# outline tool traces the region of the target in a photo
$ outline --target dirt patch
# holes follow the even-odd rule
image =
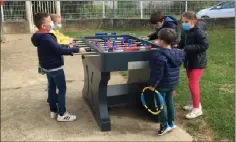
[[[235,84],[225,84],[221,86],[220,86],[219,90],[223,92],[230,93],[230,94],[234,94],[235,90],[234,91],[235,87]]]
[[[209,126],[204,118],[204,116],[202,116],[196,119],[191,120],[185,119],[185,117],[184,116],[189,112],[182,109],[183,106],[177,104],[176,107],[176,119],[177,125],[178,123],[180,127],[188,132],[193,136],[193,140],[196,141],[214,141],[216,138],[214,133]]]

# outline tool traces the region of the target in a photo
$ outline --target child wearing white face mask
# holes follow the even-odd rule
[[[50,31],[52,34],[53,32],[56,37],[59,44],[68,45],[70,45],[73,41],[74,39],[64,35],[64,34],[59,31],[62,29],[61,18],[61,16],[56,14],[52,14],[51,17],[52,22],[51,25],[51,31]]]

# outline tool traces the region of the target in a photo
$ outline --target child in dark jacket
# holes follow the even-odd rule
[[[165,104],[166,110],[164,109],[161,111],[160,116],[160,130],[158,131],[158,135],[162,135],[175,128],[176,126],[174,122],[175,114],[175,109],[173,97],[173,92],[177,86],[177,85],[179,81],[179,75],[180,67],[184,60],[184,53],[182,50],[178,49],[173,49],[171,48],[171,44],[175,41],[176,37],[176,34],[174,30],[169,28],[164,28],[159,31],[158,36],[158,43],[160,47],[156,52],[153,57],[151,63],[151,67],[150,84],[152,89],[150,90],[155,91],[153,90],[157,89],[165,100]]]
[[[165,17],[164,12],[160,11],[156,12],[155,12],[151,14],[150,18],[150,22],[155,30],[156,31],[152,33],[148,36],[149,40],[154,40],[158,39],[158,32],[163,28],[170,28],[174,30],[175,30],[175,31],[178,37],[178,32],[177,27],[178,23],[176,19],[174,17],[170,16],[166,16]],[[172,45],[176,45],[178,42],[177,43],[177,39],[176,37],[175,43],[174,41]]]
[[[182,16],[181,18],[183,31],[181,37],[179,48],[184,49],[185,53],[185,57],[184,66],[186,69],[189,82],[189,88],[192,95],[192,103],[193,104],[184,106],[184,110],[192,111],[185,116],[188,119],[192,119],[197,117],[203,114],[202,109],[202,107],[200,101],[200,90],[199,83],[202,75],[207,64],[207,50],[209,46],[207,36],[206,36],[204,24],[197,21],[196,13],[192,12],[185,12]]]
[[[50,117],[53,118],[57,118],[57,121],[73,121],[77,118],[75,117],[77,116],[69,114],[66,110],[65,103],[66,87],[66,83],[65,76],[63,68],[64,62],[62,56],[65,55],[73,55],[73,53],[82,52],[86,51],[82,48],[68,48],[61,46],[57,43],[57,40],[54,34],[50,33],[50,27],[51,19],[48,13],[37,13],[34,17],[34,22],[38,30],[36,33],[34,33],[31,39],[33,45],[37,47],[38,58],[39,60],[39,64],[42,70],[46,73],[48,82],[48,92],[50,111]],[[59,90],[58,97],[55,97],[56,93],[56,87]],[[58,100],[58,108],[56,104],[56,103]]]

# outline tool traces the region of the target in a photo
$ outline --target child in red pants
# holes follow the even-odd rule
[[[204,29],[203,23],[198,22],[197,19],[196,14],[193,12],[185,12],[181,17],[182,25],[183,33],[182,31],[181,39],[178,47],[184,49],[185,53],[185,57],[184,66],[186,69],[189,82],[189,88],[192,95],[192,105],[191,105],[184,106],[185,111],[186,110],[192,111],[185,116],[188,119],[192,119],[202,115],[203,114],[201,105],[200,100],[200,90],[199,83],[205,68],[206,68],[207,62],[207,52],[206,52],[209,46],[207,37],[205,32]]]

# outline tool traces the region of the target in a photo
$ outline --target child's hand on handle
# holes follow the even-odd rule
[[[155,44],[159,45],[160,40],[159,42],[159,40],[155,40]]]
[[[154,87],[150,87],[151,92],[152,91],[155,91],[155,88]]]
[[[179,47],[178,44],[173,45],[174,48],[178,48]]]
[[[80,48],[79,51],[81,53],[85,53],[86,52],[85,48]]]
[[[72,39],[71,37],[69,40],[70,43],[73,43],[74,41],[73,37]]]
[[[69,45],[70,48],[73,48],[74,46],[73,42],[72,44],[71,42]]]

